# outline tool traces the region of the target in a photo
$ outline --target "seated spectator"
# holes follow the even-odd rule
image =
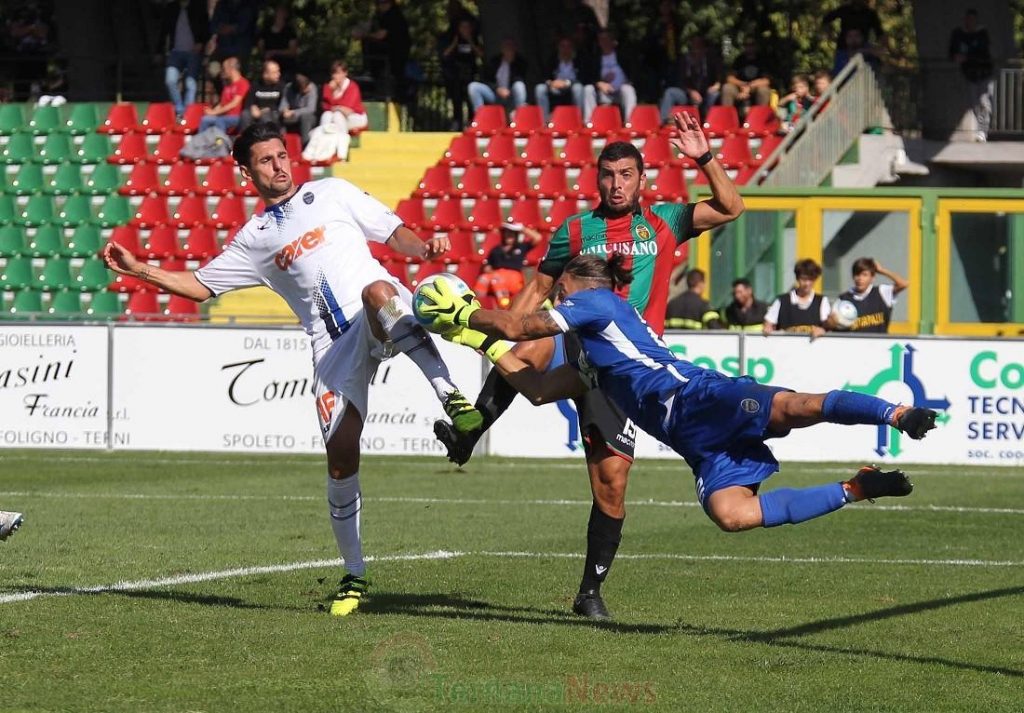
[[[224,60],[229,57],[233,57],[248,61],[254,43],[255,25],[255,4],[248,0],[218,0],[209,24],[212,35],[207,50],[215,60]]]
[[[304,148],[308,144],[310,132],[316,123],[319,97],[316,85],[301,71],[296,71],[294,80],[286,86],[284,94],[284,102],[281,116],[286,129],[292,131],[298,130]]]
[[[822,273],[821,267],[812,259],[801,259],[794,265],[795,287],[788,292],[781,294],[775,298],[764,317],[763,330],[766,335],[778,331],[809,333],[812,339],[819,337],[825,333],[831,309],[828,298],[814,291],[814,285]]]
[[[791,92],[779,99],[779,113],[785,128],[790,131],[803,117],[804,113],[814,105],[814,99],[810,93],[810,80],[806,75],[798,74],[791,79]]]
[[[454,114],[450,129],[462,132],[466,121],[464,106],[472,113],[472,107],[469,102],[468,85],[476,79],[478,63],[483,57],[484,50],[478,36],[474,19],[471,15],[462,17],[456,23],[454,29],[441,35],[438,42],[442,73],[448,97],[452,104]]]
[[[584,121],[588,120],[597,105],[619,104],[624,118],[628,118],[637,104],[637,94],[629,79],[629,73],[625,65],[629,63],[618,55],[617,42],[614,32],[608,29],[603,29],[597,33],[598,52],[594,55],[586,72],[583,105]]]
[[[878,69],[881,63],[881,51],[876,47],[866,43],[862,31],[856,28],[852,28],[846,31],[843,43],[837,52],[832,74],[836,76],[857,54],[862,55],[866,63],[874,69]]]
[[[502,104],[509,113],[526,102],[526,88],[525,79],[527,72],[527,61],[519,54],[515,40],[506,37],[502,42],[500,54],[494,56],[486,63],[482,75],[482,81],[471,82],[468,86],[468,92],[474,113],[485,104]]]
[[[546,81],[535,86],[536,103],[541,108],[545,121],[548,119],[552,105],[561,105],[574,104],[583,110],[583,87],[579,80],[580,74],[580,66],[576,57],[575,46],[570,38],[564,37],[558,40],[556,57],[552,61],[549,77]]]
[[[297,37],[289,17],[290,12],[288,4],[282,3],[276,7],[273,21],[262,31],[257,41],[257,49],[263,60],[275,60],[279,65],[283,76],[290,80],[294,74],[299,51]]]
[[[743,41],[743,49],[733,62],[721,89],[721,104],[727,106],[769,105],[771,99],[771,70],[766,59],[760,54],[756,41],[751,36]]]
[[[813,77],[813,82],[814,96],[816,100],[824,95],[831,85],[832,75],[826,70],[818,70]]]
[[[166,5],[163,14],[160,39],[158,45],[161,52],[166,52],[165,82],[169,96],[175,107],[176,116],[180,119],[183,115],[186,107],[196,101],[198,79],[201,69],[203,48],[209,37],[209,25],[205,2],[201,0],[177,0]],[[179,86],[179,82],[184,84],[184,96]]]
[[[660,102],[660,110],[663,123],[668,123],[672,121],[671,113],[674,106],[687,105],[699,106],[702,115],[706,114],[708,108],[717,102],[721,88],[722,63],[719,54],[708,47],[707,42],[702,36],[697,35],[690,39],[688,52],[680,57],[671,84],[663,92]]]
[[[198,130],[202,131],[213,126],[218,126],[226,133],[230,132],[238,126],[244,103],[250,88],[250,84],[241,73],[239,61],[236,57],[228,57],[223,62],[221,68],[221,76],[224,82],[219,101],[215,106],[206,108]]]
[[[975,120],[976,129],[974,137],[976,141],[986,142],[991,120],[994,87],[993,68],[989,36],[986,28],[978,24],[978,12],[970,8],[965,14],[962,24],[951,32],[949,44],[949,58],[959,65],[969,88],[968,98]]]
[[[331,64],[331,79],[324,87],[322,93],[322,112],[319,126],[311,132],[309,141],[303,153],[303,157],[312,161],[326,160],[335,154],[342,160],[347,159],[350,142],[350,132],[366,128],[369,124],[365,108],[361,100],[361,92],[357,83],[349,77],[347,63],[339,60]]]
[[[285,86],[281,78],[281,68],[275,60],[269,60],[264,62],[260,81],[252,85],[246,97],[237,130],[242,133],[251,123],[266,122],[279,124],[283,105]]]
[[[897,295],[910,285],[908,280],[883,267],[874,258],[864,257],[856,260],[852,266],[853,287],[840,295],[837,299],[852,302],[857,308],[858,316],[854,324],[848,329],[852,331],[883,333],[888,332],[892,309]],[[875,274],[880,274],[892,280],[892,284],[874,285]]]
[[[717,329],[723,327],[719,313],[711,307],[709,303],[704,297],[706,283],[704,271],[694,268],[676,278],[676,283],[685,275],[687,289],[669,301],[666,310],[665,328],[670,329],[699,330],[704,329]]]
[[[376,9],[369,23],[353,32],[353,37],[362,41],[364,68],[368,68],[374,78],[382,85],[387,83],[383,80],[390,79],[390,96],[403,104],[408,98],[408,87],[406,73],[406,66],[410,57],[411,41],[408,23],[401,8],[394,0],[376,0]]]
[[[732,282],[733,299],[724,311],[725,322],[729,330],[735,331],[754,332],[758,333],[762,332],[764,320],[768,307],[765,303],[755,299],[750,281],[745,278],[738,278]]]
[[[487,256],[483,265],[482,271],[473,289],[479,298],[493,297],[498,307],[504,309],[509,307],[513,298],[523,289],[525,283],[523,273],[525,258],[531,247],[541,239],[539,232],[519,223],[501,225],[501,243],[493,248]]]

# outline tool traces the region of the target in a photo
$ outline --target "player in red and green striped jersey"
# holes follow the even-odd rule
[[[670,141],[679,152],[695,161],[707,177],[713,197],[693,204],[669,203],[645,205],[639,200],[646,184],[642,154],[630,142],[609,142],[598,158],[598,185],[601,201],[595,209],[572,216],[556,231],[536,274],[514,301],[511,310],[524,316],[540,308],[566,264],[578,254],[624,254],[635,279],[620,292],[659,334],[663,328],[675,247],[690,238],[736,219],[744,210],[742,199],[721,165],[713,157],[698,120],[685,113],[673,117],[679,135]],[[595,389],[576,401],[594,500],[588,527],[586,563],[580,589],[573,606],[575,612],[593,619],[610,617],[599,592],[619,545],[625,512],[625,492],[635,444],[635,427],[603,393]],[[484,385],[476,405],[485,418],[483,430],[470,434],[458,434],[444,421],[435,422],[435,434],[447,447],[450,460],[459,464],[467,462],[480,435],[508,408],[517,392],[493,369]],[[564,349],[553,337],[517,344],[516,356],[540,370],[579,358],[579,343],[570,336],[565,338]]]

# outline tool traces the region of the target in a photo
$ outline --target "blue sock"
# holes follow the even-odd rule
[[[788,523],[795,524],[824,515],[839,509],[846,503],[845,490],[840,482],[801,489],[782,488],[774,490],[759,496],[764,527],[772,527]]]
[[[858,424],[879,425],[888,425],[896,405],[870,395],[841,390],[833,390],[826,395],[822,407],[822,413],[825,420],[832,423],[848,425]]]

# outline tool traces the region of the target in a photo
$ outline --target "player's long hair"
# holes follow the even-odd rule
[[[606,259],[597,255],[578,255],[565,266],[564,271],[574,277],[599,282],[613,290],[616,290],[632,282],[633,277],[631,268],[625,266],[625,256],[620,253],[613,253]]]

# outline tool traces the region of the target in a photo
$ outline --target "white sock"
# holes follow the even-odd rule
[[[361,495],[358,472],[348,477],[338,479],[327,477],[327,495],[332,527],[346,570],[352,574],[360,577],[365,574],[365,565],[362,555],[360,527]]]
[[[443,401],[446,396],[457,389],[451,380],[449,372],[428,332],[416,320],[411,310],[397,294],[389,300],[377,313],[378,319],[390,338],[395,349],[405,354],[415,363],[431,384],[439,399]]]

